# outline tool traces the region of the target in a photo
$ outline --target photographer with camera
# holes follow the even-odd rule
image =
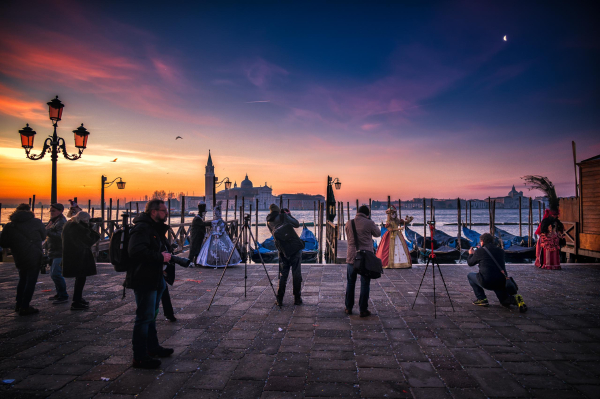
[[[480,236],[480,247],[475,248],[470,247],[467,262],[469,266],[479,265],[479,273],[469,273],[467,277],[477,299],[472,304],[479,306],[488,307],[489,303],[485,293],[485,289],[494,291],[502,306],[509,309],[512,304],[518,306],[520,312],[525,312],[527,309],[522,296],[518,294],[510,295],[507,289],[507,274],[505,264],[505,257],[504,250],[494,245],[494,238],[490,233],[485,233]]]
[[[90,222],[90,215],[86,212],[81,211],[71,218],[64,226],[62,236],[63,253],[62,264],[63,276],[69,278],[75,278],[73,298],[71,306],[71,310],[87,310],[89,307],[89,302],[85,300],[82,296],[87,277],[97,274],[96,263],[91,248],[100,238],[100,234],[92,229]]]
[[[46,231],[47,235],[46,244],[50,266],[50,276],[54,283],[56,290],[56,294],[48,298],[54,304],[68,303],[69,296],[67,292],[66,283],[62,273],[62,235],[63,229],[67,221],[64,215],[64,206],[59,203],[50,205],[50,219],[46,226]]]
[[[357,213],[354,219],[347,222],[345,226],[347,240],[347,253],[346,257],[347,269],[347,284],[345,298],[345,313],[351,316],[355,298],[355,287],[358,274],[354,267],[355,259],[357,255],[357,245],[359,250],[373,252],[373,241],[372,237],[380,237],[381,231],[373,221],[369,218],[370,211],[368,206],[363,205],[358,208]],[[370,278],[361,274],[361,284],[359,300],[359,317],[367,317],[372,314],[368,309],[368,305],[370,290]],[[357,244],[355,243],[353,225],[356,230]]]
[[[28,204],[20,204],[10,216],[10,222],[5,225],[0,238],[0,246],[11,249],[15,264],[19,272],[19,281],[17,286],[16,305],[15,310],[20,316],[24,316],[38,313],[39,310],[30,306],[30,302],[33,296],[39,273],[43,255],[42,243],[46,236],[46,230],[41,220],[35,217]]]
[[[163,200],[153,199],[146,204],[145,212],[134,219],[134,226],[131,230],[128,248],[128,254],[134,265],[127,272],[125,283],[126,288],[134,289],[137,307],[132,339],[133,351],[133,367],[148,369],[157,369],[161,365],[161,361],[152,357],[167,357],[174,353],[173,349],[160,347],[156,327],[156,317],[161,300],[162,294],[166,286],[163,272],[171,260],[166,234],[169,227],[165,223],[168,216],[168,210]]]
[[[302,251],[304,244],[291,228],[289,232],[289,237],[284,241],[280,236],[277,231],[283,228],[287,225],[296,228],[300,227],[299,222],[293,217],[288,209],[281,210],[277,205],[271,204],[269,208],[270,214],[266,217],[267,225],[274,238],[279,254],[279,285],[276,305],[282,306],[284,296],[288,277],[291,268],[292,272],[293,282],[294,305],[301,305],[303,302],[301,296],[301,286],[302,280],[301,269]]]

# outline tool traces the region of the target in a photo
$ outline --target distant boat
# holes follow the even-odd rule
[[[452,237],[436,229],[433,240],[434,248],[433,252],[439,263],[448,263],[455,262],[461,258],[461,252],[456,248],[454,248],[447,245],[444,240]],[[413,248],[417,248],[419,251],[420,260],[424,262],[431,252],[431,239],[429,236],[424,240],[422,236],[409,228],[408,226],[405,226],[404,231],[406,239],[411,242]],[[436,236],[440,241],[436,241]]]
[[[258,243],[258,248],[252,250],[252,254],[251,259],[256,263],[260,263],[262,255],[262,261],[266,263],[279,263],[278,251],[275,245],[274,238],[271,236],[262,243]],[[319,245],[314,234],[304,225],[300,238],[305,243],[305,247],[302,251],[302,263],[316,263],[318,260]]]

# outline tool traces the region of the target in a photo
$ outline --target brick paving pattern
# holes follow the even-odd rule
[[[13,312],[17,275],[14,265],[5,263],[0,266],[0,398],[13,398],[132,398],[308,398],[312,397],[419,398],[600,398],[600,311],[598,303],[600,265],[566,265],[562,271],[543,271],[529,265],[509,265],[530,310],[524,314],[502,308],[491,292],[489,309],[471,305],[474,297],[465,275],[472,270],[465,265],[441,265],[454,307],[453,312],[439,276],[436,280],[438,319],[434,319],[432,279],[428,273],[414,308],[410,309],[425,267],[421,265],[408,270],[386,270],[382,278],[372,282],[370,310],[377,315],[366,318],[344,315],[345,265],[303,265],[303,306],[294,306],[291,291],[285,296],[283,309],[274,306],[274,296],[261,265],[248,266],[247,294],[244,298],[244,267],[229,268],[210,311],[205,311],[222,270],[178,268],[176,285],[170,290],[178,321],[174,323],[165,320],[161,312],[157,326],[162,345],[176,349],[173,356],[164,360],[160,370],[139,370],[131,367],[131,338],[135,307],[132,290],[121,300],[123,274],[116,274],[108,264],[99,265],[99,275],[89,278],[83,295],[91,304],[89,311],[71,311],[69,304],[53,305],[46,298],[56,292],[48,275],[41,275],[32,305],[40,309],[40,315],[20,317]],[[266,265],[272,278],[277,277],[276,265]],[[67,279],[70,294],[74,280]]]

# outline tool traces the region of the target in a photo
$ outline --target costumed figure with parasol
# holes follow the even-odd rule
[[[214,216],[211,222],[211,228],[210,235],[206,240],[196,260],[196,265],[215,267],[222,267],[236,265],[241,262],[241,258],[237,249],[234,250],[228,265],[227,261],[230,253],[233,248],[233,244],[226,231],[225,227],[225,223],[221,217],[221,205],[222,201],[218,201],[213,212]]]
[[[538,189],[544,192],[548,198],[549,208],[544,211],[543,218],[535,232],[539,238],[536,243],[536,258],[535,265],[540,268],[552,270],[560,270],[560,240],[563,236],[564,231],[564,227],[559,218],[560,213],[559,206],[559,201],[553,183],[546,177],[531,175],[522,177],[526,182],[531,184],[532,188]]]
[[[392,206],[386,211],[387,219],[385,226],[388,229],[383,236],[377,249],[376,256],[381,259],[384,268],[411,268],[412,264],[410,254],[405,240],[402,233],[403,227],[412,221],[413,217],[408,216],[404,219],[398,219],[396,207]]]

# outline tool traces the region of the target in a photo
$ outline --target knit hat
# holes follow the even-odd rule
[[[274,213],[276,213],[274,212],[280,213],[280,209],[276,204],[272,204],[269,206],[269,210]]]
[[[54,208],[61,212],[64,211],[64,205],[63,205],[59,203],[54,203],[56,204],[51,204],[51,208]]]
[[[368,217],[370,214],[369,207],[365,205],[359,206],[358,213],[362,213],[364,215]]]

